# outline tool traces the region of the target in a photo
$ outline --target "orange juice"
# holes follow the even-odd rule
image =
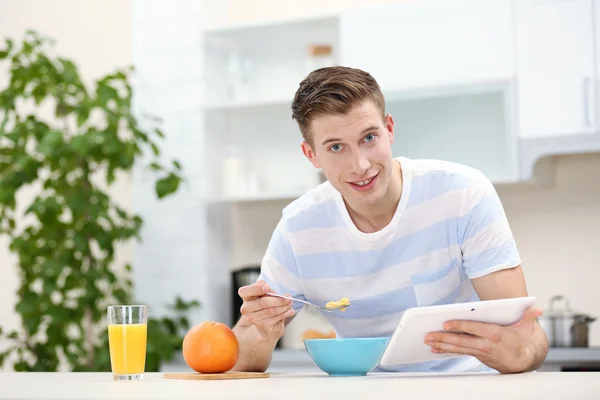
[[[108,328],[110,355],[112,370],[113,374],[140,374],[144,372],[146,355],[147,329],[147,324],[109,324]]]

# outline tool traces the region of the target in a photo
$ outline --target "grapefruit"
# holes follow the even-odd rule
[[[192,327],[185,336],[183,340],[182,351],[186,364],[195,371],[201,373],[222,373],[231,370],[237,362],[239,357],[239,343],[233,331],[226,325],[218,322],[206,321]]]

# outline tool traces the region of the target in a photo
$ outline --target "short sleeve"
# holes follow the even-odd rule
[[[286,237],[282,222],[280,222],[274,231],[270,240],[261,264],[261,271],[258,280],[262,280],[268,284],[272,290],[279,294],[288,294],[295,298],[305,300],[292,247]],[[302,307],[302,303],[294,302],[293,307],[297,313]]]
[[[499,270],[516,267],[521,264],[521,259],[500,199],[492,183],[482,174],[475,174],[469,187],[466,192],[463,203],[463,209],[458,228],[458,236],[463,258],[463,264],[465,272],[469,279],[477,278]]]

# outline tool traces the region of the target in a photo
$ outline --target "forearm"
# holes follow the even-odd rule
[[[273,351],[277,342],[263,337],[257,330],[255,326],[248,323],[243,315],[240,320],[233,329],[240,346],[240,352],[238,361],[232,370],[250,372],[263,372],[269,367],[272,357]]]
[[[530,372],[535,370],[539,368],[543,363],[547,355],[548,349],[548,342],[547,337],[545,333],[542,328],[537,321],[534,324],[534,333],[531,338],[530,344],[529,344],[527,352],[528,356],[526,357],[529,361],[525,368],[522,372]]]

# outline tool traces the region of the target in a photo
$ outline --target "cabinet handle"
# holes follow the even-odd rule
[[[590,109],[593,105],[593,101],[589,98],[593,93],[593,86],[592,88],[593,80],[589,77],[585,77],[584,80],[584,122],[586,128],[593,128],[593,123],[592,119],[593,109],[591,112]]]

